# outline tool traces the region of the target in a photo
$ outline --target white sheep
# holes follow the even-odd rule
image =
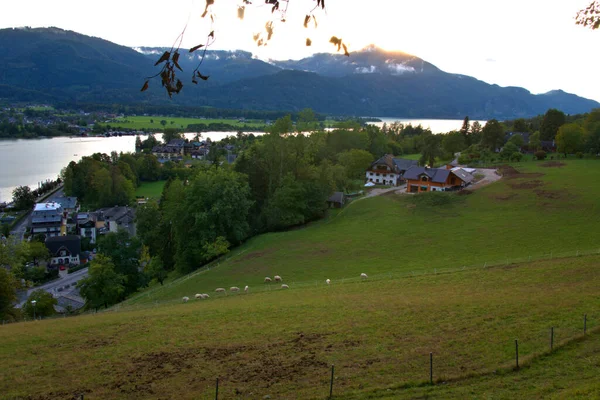
[[[182,298],[182,301],[185,303],[189,301],[189,297],[186,296]]]
[[[360,277],[363,279],[367,279],[368,277],[366,273],[361,273]]]
[[[330,285],[331,281],[330,279],[326,279],[325,283],[328,285]]]
[[[282,280],[281,276],[277,275],[274,276],[274,281],[277,282],[281,282]]]
[[[281,287],[281,289],[289,289],[289,286],[286,284],[282,284]]]
[[[272,280],[270,277],[265,277],[264,281],[265,283],[269,283],[273,281]]]
[[[239,292],[240,289],[237,287],[231,287],[230,290],[232,292]]]
[[[227,291],[223,288],[218,288],[214,291],[218,293],[223,293]]]
[[[244,289],[245,290],[243,291],[247,293],[249,289],[249,286],[246,285]]]
[[[207,294],[202,294],[201,293],[202,299],[208,299],[210,296]]]
[[[203,298],[202,294],[196,294],[195,297],[197,299],[202,299]]]

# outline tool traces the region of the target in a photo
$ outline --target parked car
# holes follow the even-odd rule
[[[62,271],[64,271],[66,269],[64,265],[60,265],[59,269]]]

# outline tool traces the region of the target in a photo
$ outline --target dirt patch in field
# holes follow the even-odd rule
[[[503,165],[498,168],[502,176],[508,179],[530,179],[539,178],[545,175],[542,173],[522,173],[517,170],[513,167],[508,165]]]
[[[548,161],[539,165],[542,167],[549,168],[556,167],[558,168],[566,166],[566,164],[558,161]]]
[[[467,189],[464,189],[457,192],[457,196],[464,196],[471,195],[473,193],[472,191]]]
[[[559,191],[553,191],[547,190],[537,189],[533,191],[540,197],[547,199],[552,199],[554,200],[563,198],[568,196],[568,193],[563,192]]]
[[[512,199],[518,195],[515,193],[504,193],[506,194],[502,194],[491,196],[491,198],[495,200],[506,201]]]
[[[63,399],[79,399],[87,394],[93,392],[88,389],[80,389],[82,390],[49,392],[49,393],[41,395],[31,395],[23,398],[29,400],[40,400]]]
[[[253,252],[246,254],[241,257],[237,258],[234,262],[237,263],[251,260],[263,257],[274,252],[274,250],[267,250],[263,251],[259,251]]]
[[[512,182],[508,184],[512,189],[522,190],[525,189],[534,189],[542,186],[545,184],[541,181],[536,179],[537,180],[528,180],[520,182],[516,182],[514,183]]]
[[[314,255],[324,255],[329,253],[331,251],[328,249],[316,249],[309,254]]]

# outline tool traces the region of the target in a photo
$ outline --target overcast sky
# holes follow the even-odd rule
[[[360,0],[327,0],[327,13],[316,11],[318,28],[302,28],[304,17],[314,4],[314,0],[293,0],[289,6],[286,24],[276,24],[274,38],[267,47],[256,48],[251,35],[261,29],[270,14],[270,8],[258,0],[247,9],[244,21],[236,19],[238,0],[215,0],[215,28],[217,41],[212,49],[241,49],[250,51],[263,59],[301,58],[314,52],[333,51],[328,39],[334,35],[342,38],[352,52],[372,43],[387,50],[398,50],[415,55],[449,72],[465,74],[503,86],[522,86],[535,94],[560,89],[600,101],[600,31],[593,31],[574,25],[576,11],[588,5],[591,0]],[[41,27],[54,26],[106,39],[125,46],[170,46],[188,22],[183,47],[190,47],[203,42],[211,28],[209,19],[200,18],[206,0],[20,0],[4,1],[0,13],[0,27]],[[313,40],[313,46],[308,48],[303,45],[307,36]]]

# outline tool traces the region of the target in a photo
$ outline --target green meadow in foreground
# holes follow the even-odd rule
[[[462,398],[466,397],[507,398],[517,394],[510,387],[521,382],[520,373],[531,377],[526,385],[519,386],[519,398],[543,397],[551,387],[553,394],[598,391],[598,384],[577,379],[597,373],[598,353],[592,360],[575,358],[599,347],[596,330],[600,326],[598,256],[571,258],[408,278],[358,282],[276,290],[219,297],[211,293],[211,299],[126,311],[114,311],[78,317],[5,325],[0,330],[0,355],[4,371],[0,380],[0,398],[67,398],[83,393],[86,399],[141,398],[199,399],[213,397],[215,377],[219,377],[221,398],[274,398],[295,399],[326,398],[331,364],[336,366],[334,393],[340,398],[361,398],[370,397],[409,398],[435,394],[439,398]],[[587,313],[590,340],[560,348],[559,343],[582,334],[583,315]],[[514,339],[518,339],[522,372],[511,372],[514,362]],[[422,387],[429,380],[429,354],[433,352],[435,388]],[[549,328],[554,326],[556,353],[540,359],[549,348]],[[497,389],[501,395],[491,396]]]
[[[322,284],[325,280],[357,279],[363,272],[371,276],[402,276],[494,264],[560,256],[600,250],[600,225],[594,222],[600,220],[600,163],[592,160],[571,160],[564,163],[525,163],[518,167],[520,174],[508,169],[506,177],[496,183],[463,196],[451,194],[439,199],[430,196],[390,195],[358,200],[340,211],[335,210],[325,219],[296,230],[260,235],[232,251],[225,261],[214,262],[209,271],[201,271],[193,276],[161,287],[155,287],[127,301],[127,305],[180,300],[182,296],[192,296],[196,293],[211,293],[218,287],[249,286],[255,290],[266,290],[263,277],[281,275],[290,286]]]

